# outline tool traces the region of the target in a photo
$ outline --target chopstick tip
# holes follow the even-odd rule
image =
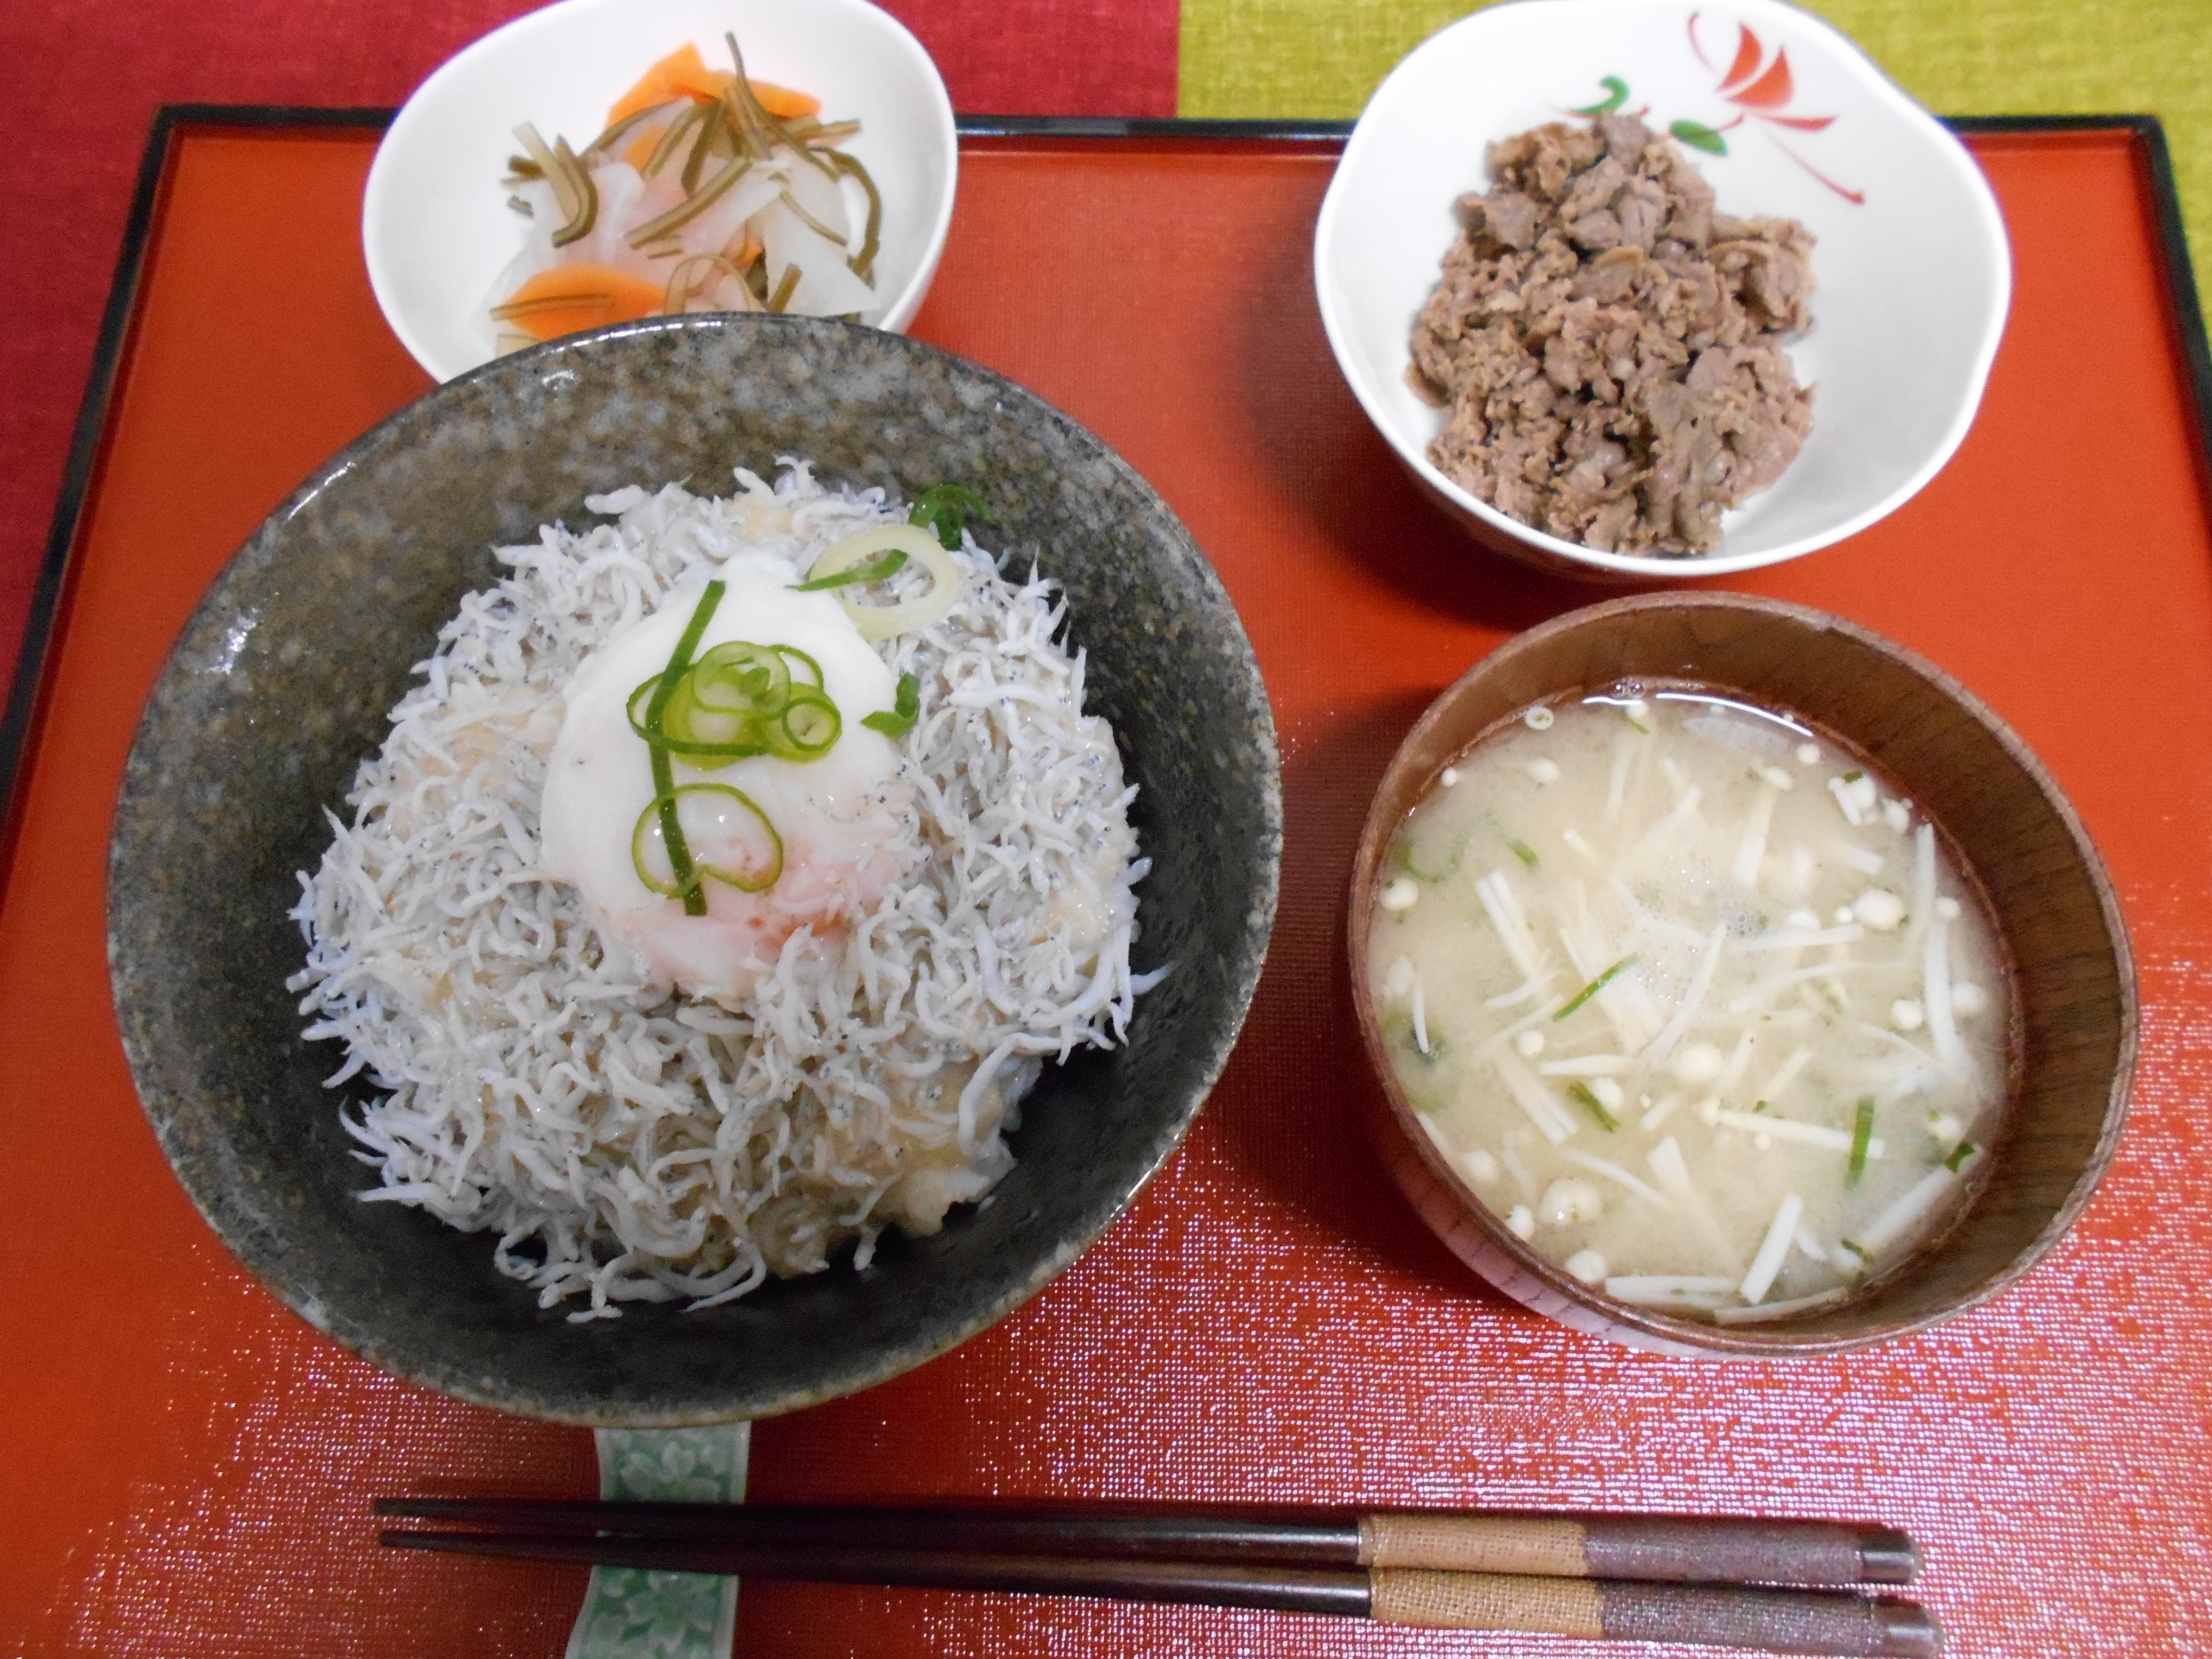
[[[1901,1529],[1878,1526],[1862,1528],[1858,1538],[1862,1583],[1894,1584],[1910,1583],[1917,1577],[1925,1562],[1921,1547]]]
[[[1944,1633],[1941,1622],[1931,1610],[1912,1602],[1884,1601],[1874,1603],[1874,1611],[1882,1642],[1878,1653],[1899,1659],[1937,1659],[1943,1649]]]

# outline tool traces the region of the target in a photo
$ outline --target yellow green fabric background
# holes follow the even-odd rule
[[[2151,112],[2165,124],[2199,283],[2212,269],[2212,0],[1799,0],[1853,37],[1909,91],[1939,114]],[[1185,117],[1352,117],[1395,61],[1437,27],[1478,8],[1461,0],[1182,0],[1178,110]]]

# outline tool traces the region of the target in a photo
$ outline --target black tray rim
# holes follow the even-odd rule
[[[382,131],[397,110],[189,102],[161,106],[151,122],[0,726],[0,904],[3,904],[13,873],[17,833],[33,782],[31,763],[66,614],[75,549],[90,505],[178,140],[200,131],[328,132],[335,136]],[[2123,131],[2130,134],[2149,193],[2166,288],[2168,320],[2188,381],[2200,485],[2212,512],[2212,348],[2186,240],[2171,151],[2160,120],[2149,113],[2001,115],[1941,118],[1948,129],[1963,136]],[[1354,123],[1338,119],[1243,119],[1011,115],[970,112],[955,116],[962,141],[1030,140],[1059,143],[1234,144],[1291,149],[1341,148]]]

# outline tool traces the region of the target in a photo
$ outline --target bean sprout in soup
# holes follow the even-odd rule
[[[1381,873],[1367,970],[1391,1069],[1436,1146],[1512,1232],[1572,1275],[1621,1299],[1729,1322],[1775,1317],[1841,1298],[1946,1228],[1976,1184],[2009,1093],[2012,1026],[2002,945],[1975,883],[1933,825],[1858,757],[1796,720],[1692,685],[1634,685],[1531,708],[1458,758],[1400,828]]]

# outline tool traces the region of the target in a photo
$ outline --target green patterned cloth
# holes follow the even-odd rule
[[[2212,0],[2117,0],[2104,5],[2074,0],[1808,0],[1808,7],[1851,35],[1911,93],[1941,114],[2149,112],[2161,118],[2172,151],[2194,263],[2201,271],[2212,261]],[[1474,7],[1461,0],[1182,0],[1178,111],[1188,117],[1347,117],[1356,114],[1387,70],[1422,39]]]
[[[734,1577],[594,1567],[585,1601],[566,1650],[566,1659],[727,1659],[732,1652],[738,1581]],[[602,1499],[738,1503],[744,1498],[749,1457],[749,1423],[665,1431],[597,1430]]]

